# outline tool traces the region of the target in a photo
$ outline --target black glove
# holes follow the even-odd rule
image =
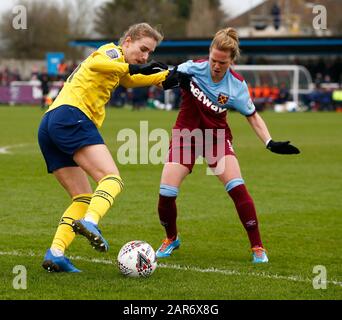
[[[272,140],[270,140],[267,145],[266,148],[270,150],[272,152],[280,154],[299,154],[300,152],[300,150],[294,146],[290,144],[290,141],[280,142],[276,142]]]
[[[163,89],[166,90],[174,88],[180,87],[185,90],[189,91],[190,87],[191,75],[190,75],[180,72],[177,71],[177,65],[169,74],[166,79],[162,82]]]
[[[190,84],[192,75],[187,74],[180,72],[178,72],[179,84],[179,86],[183,89],[187,91],[190,91]]]
[[[179,82],[178,77],[177,66],[172,70],[171,70],[166,78],[162,83],[163,89],[166,90],[175,88],[179,87]]]
[[[151,62],[144,64],[129,64],[129,71],[130,75],[139,74],[148,75],[160,72],[168,69],[168,66],[165,64],[152,60]]]

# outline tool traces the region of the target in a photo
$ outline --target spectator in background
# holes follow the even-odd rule
[[[1,84],[5,86],[9,86],[11,82],[16,81],[20,81],[21,79],[21,77],[18,69],[11,70],[9,69],[11,68],[7,67],[3,70],[2,74],[1,79],[2,77]]]
[[[322,84],[323,80],[323,76],[322,73],[319,72],[315,74],[314,82],[316,86],[317,87],[318,87]]]
[[[39,76],[39,72],[38,67],[34,65],[32,68],[30,78],[30,80],[38,80]]]
[[[69,66],[67,72],[67,76],[68,76],[76,69],[78,65],[76,61],[73,61]]]
[[[5,85],[5,71],[4,69],[0,69],[0,85],[3,85],[1,86]]]
[[[256,106],[257,111],[262,111],[263,109],[264,100],[262,87],[260,85],[256,85],[253,89],[252,91],[253,93],[255,108]]]
[[[47,72],[46,67],[43,67],[42,72],[38,75],[38,79],[41,83],[42,98],[41,101],[41,109],[45,109],[46,106],[47,108],[47,99],[50,87],[49,82],[50,82],[49,77]]]
[[[332,91],[326,88],[320,88],[319,93],[319,101],[318,99],[319,105],[319,110],[322,111],[333,111],[334,109],[332,98]]]
[[[273,86],[271,89],[271,99],[273,103],[277,101],[279,98],[280,93],[280,89],[276,86]]]
[[[7,86],[9,86],[11,81],[10,71],[8,67],[5,67],[5,68],[2,73],[2,85]]]
[[[329,74],[325,74],[324,78],[323,79],[323,83],[331,83],[332,81],[331,76]]]
[[[11,72],[11,81],[21,81],[21,76],[18,68],[16,68],[12,71],[14,72]]]
[[[152,86],[154,87],[150,87],[148,95],[148,106],[152,108],[163,109],[164,109],[165,101],[165,97],[164,90],[156,86]]]
[[[276,103],[283,104],[290,100],[290,93],[285,83],[281,83],[280,89],[279,92],[279,97],[276,102]]]
[[[116,107],[122,107],[126,104],[127,96],[127,90],[125,87],[121,86],[119,86],[112,94],[109,105]]]
[[[61,80],[65,81],[67,77],[68,70],[68,66],[64,59],[58,64],[58,76],[59,80]]]
[[[271,12],[271,14],[273,18],[273,25],[276,30],[278,30],[280,28],[281,20],[281,11],[279,6],[277,2],[275,2],[272,7]]]
[[[148,88],[146,87],[136,87],[138,88],[133,88],[132,93],[132,107],[133,105],[132,111],[136,110],[140,110],[140,108],[145,107],[147,103],[148,97]]]
[[[271,97],[271,89],[268,83],[264,83],[262,89],[262,94],[265,100],[265,102],[269,102],[268,101]]]
[[[332,111],[336,109],[336,105],[333,103],[333,99],[332,96],[333,92],[330,90],[321,86],[322,85],[316,85],[315,90],[309,94],[303,97],[306,105],[308,106],[308,110],[311,111]]]

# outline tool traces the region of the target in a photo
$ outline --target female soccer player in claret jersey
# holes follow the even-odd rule
[[[144,22],[130,27],[120,40],[119,47],[112,43],[102,46],[81,63],[69,77],[64,84],[63,88],[42,119],[39,130],[38,137],[41,150],[46,162],[48,172],[53,174],[71,198],[72,202],[63,214],[50,248],[46,252],[43,263],[43,267],[50,272],[80,272],[65,255],[65,251],[70,245],[77,233],[86,237],[94,248],[101,252],[107,252],[110,247],[98,228],[99,222],[113,204],[114,200],[122,190],[124,185],[116,165],[98,130],[101,126],[105,117],[105,106],[109,99],[112,92],[120,85],[130,88],[157,85],[164,81],[169,72],[166,65],[156,62],[147,62],[149,56],[155,49],[162,39],[161,33]],[[88,180],[88,174],[98,184],[94,193]]]
[[[232,28],[226,28],[217,32],[210,46],[209,60],[188,61],[176,67],[173,72],[169,74],[164,84],[164,90],[178,85],[182,87],[182,100],[178,117],[172,133],[172,138],[169,148],[168,159],[163,168],[160,187],[158,209],[160,223],[165,227],[166,237],[157,251],[157,258],[169,257],[175,249],[179,248],[181,242],[178,234],[176,221],[177,217],[176,199],[182,182],[192,171],[196,158],[201,155],[205,158],[213,172],[223,184],[226,191],[232,199],[240,219],[248,235],[252,252],[252,262],[257,263],[265,263],[269,261],[260,236],[256,211],[252,198],[248,192],[241,174],[239,163],[233,148],[231,131],[226,121],[227,109],[235,109],[245,116],[256,134],[270,151],[282,154],[296,154],[300,151],[288,142],[277,142],[273,141],[265,123],[258,113],[249,95],[248,87],[245,80],[230,67],[239,55],[239,42],[237,32]]]

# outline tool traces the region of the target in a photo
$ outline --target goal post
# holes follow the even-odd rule
[[[265,83],[267,83],[271,86],[280,87],[281,83],[285,83],[291,94],[294,103],[299,107],[300,100],[299,98],[300,94],[307,94],[311,92],[313,88],[313,83],[311,75],[307,69],[303,66],[297,65],[237,65],[232,68],[242,74],[250,86],[254,87],[257,86],[261,86]]]

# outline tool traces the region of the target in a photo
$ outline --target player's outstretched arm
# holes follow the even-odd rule
[[[271,137],[267,127],[264,121],[258,113],[256,112],[251,116],[247,117],[247,119],[259,138],[265,143],[267,149],[271,151],[272,152],[280,154],[298,154],[300,153],[299,149],[294,146],[290,144],[290,141],[279,142],[273,141]]]
[[[95,52],[92,57],[88,62],[89,69],[96,72],[109,73],[114,73],[120,77],[128,74],[130,75],[134,75],[138,74],[143,75],[151,75],[163,71],[168,70],[168,66],[160,62],[152,61],[148,63],[144,64],[129,64],[124,62],[120,62],[114,59],[109,59],[106,55]]]
[[[165,64],[152,60],[151,62],[144,64],[130,64],[129,67],[129,74],[131,75],[138,74],[149,75],[157,73],[168,69],[168,66]]]

